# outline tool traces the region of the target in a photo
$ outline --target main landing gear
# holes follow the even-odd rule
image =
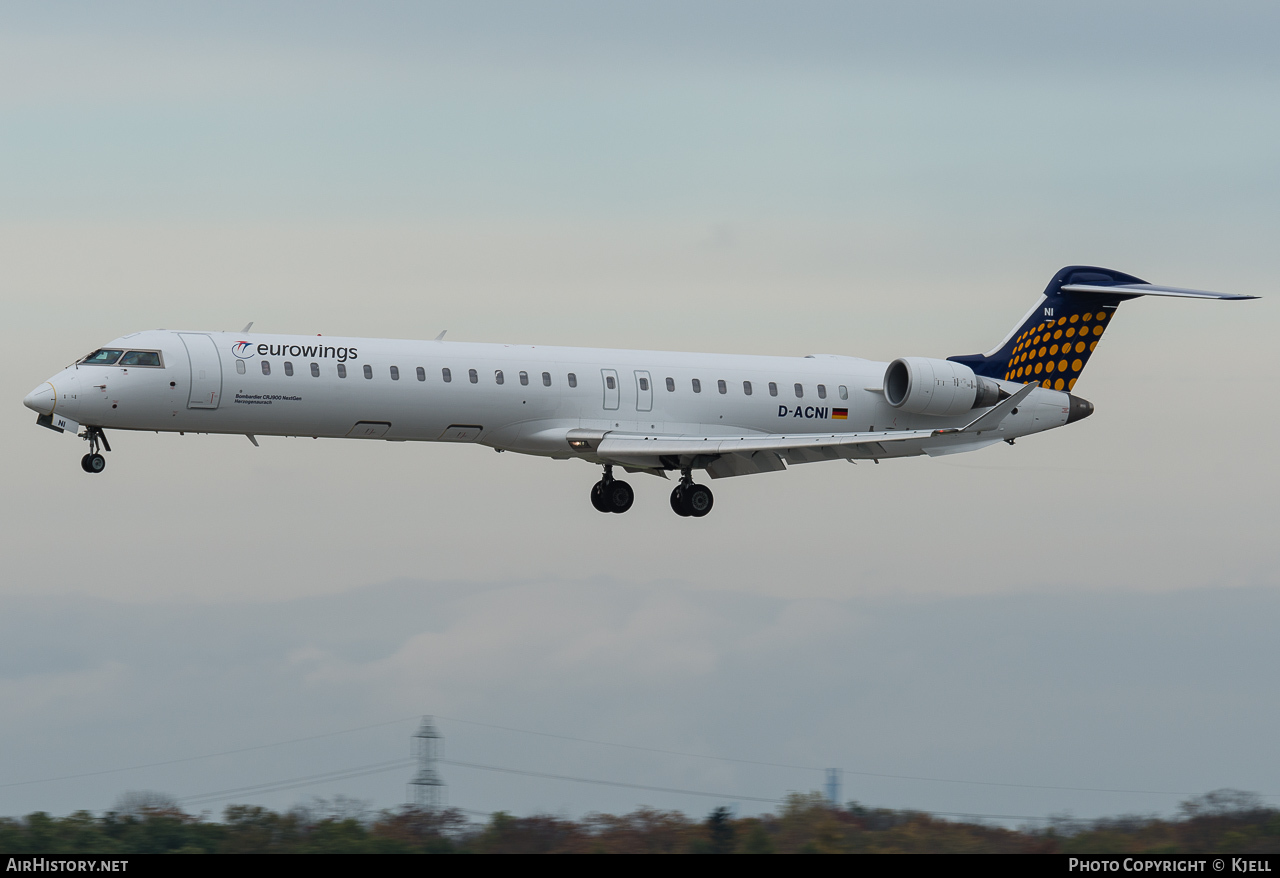
[[[624,513],[630,509],[634,500],[634,493],[631,487],[627,482],[614,479],[612,475],[612,465],[605,465],[602,479],[591,488],[591,501],[594,508],[601,512]]]
[[[690,469],[683,469],[680,484],[672,491],[670,500],[673,511],[683,517],[703,517],[711,511],[714,500],[712,493],[706,486],[693,483]],[[601,512],[624,513],[630,509],[634,500],[634,492],[628,483],[613,478],[611,465],[605,465],[603,477],[591,488],[591,502],[594,508]]]
[[[706,486],[693,483],[690,469],[683,469],[681,480],[670,496],[671,507],[677,514],[683,517],[701,517],[706,515],[711,511],[714,500],[712,493]]]
[[[105,468],[106,463],[103,455],[98,452],[99,442],[105,451],[112,451],[103,431],[100,427],[87,427],[87,432],[82,438],[87,440],[90,444],[90,452],[83,456],[81,462],[82,469],[88,473],[101,473]]]

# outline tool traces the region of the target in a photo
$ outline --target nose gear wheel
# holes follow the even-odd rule
[[[101,473],[105,468],[106,463],[103,455],[98,452],[99,442],[108,453],[111,448],[101,427],[87,427],[85,435],[81,437],[89,442],[90,452],[82,457],[81,466],[84,471],[92,474]]]

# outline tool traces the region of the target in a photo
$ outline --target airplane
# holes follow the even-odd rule
[[[1069,266],[1059,271],[1021,322],[990,352],[942,359],[908,356],[886,363],[840,355],[781,357],[446,342],[442,333],[432,341],[259,334],[172,330],[141,331],[117,338],[42,383],[23,399],[41,425],[89,441],[81,464],[86,473],[102,473],[110,447],[104,430],[244,434],[257,447],[260,435],[477,443],[503,451],[586,461],[603,469],[590,491],[591,504],[602,513],[626,513],[635,493],[613,470],[679,477],[669,502],[680,517],[705,517],[715,502],[709,488],[694,481],[694,470],[715,479],[784,470],[787,465],[830,460],[862,461],[971,451],[1074,423],[1093,414],[1093,404],[1071,392],[1121,302],[1143,296],[1236,300],[1259,298],[1156,285],[1105,267]]]

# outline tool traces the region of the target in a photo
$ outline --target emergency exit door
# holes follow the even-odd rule
[[[636,370],[634,374],[636,387],[636,408],[638,412],[648,412],[653,410],[653,389],[649,371]]]
[[[618,411],[620,398],[620,386],[617,371],[612,369],[602,369],[603,399],[603,409],[611,411]]]

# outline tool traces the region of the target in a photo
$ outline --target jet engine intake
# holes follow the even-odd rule
[[[911,413],[939,416],[956,416],[977,408],[985,408],[997,404],[1003,395],[999,385],[993,380],[976,375],[969,367],[952,361],[927,358],[907,357],[895,359],[888,367],[883,380],[884,395],[890,405]]]

